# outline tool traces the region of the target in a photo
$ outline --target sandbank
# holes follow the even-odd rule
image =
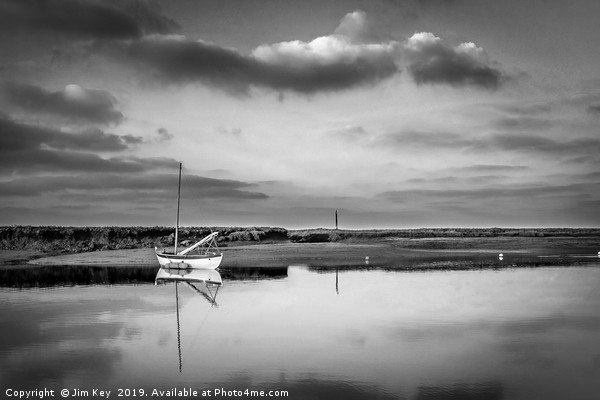
[[[406,269],[453,268],[463,269],[488,267],[493,268],[548,265],[568,265],[600,261],[598,254],[600,244],[597,238],[502,238],[441,238],[419,239],[384,239],[355,242],[302,243],[282,242],[236,245],[222,248],[224,258],[220,268],[273,267],[304,265],[319,267],[370,266]],[[0,265],[39,266],[69,266],[158,267],[153,248],[98,251],[72,254],[45,254],[33,251],[0,251]],[[499,258],[501,252],[504,258]]]

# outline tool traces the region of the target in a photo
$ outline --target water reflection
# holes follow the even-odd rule
[[[204,388],[288,390],[291,398],[471,399],[552,400],[557,399],[588,400],[600,392],[598,377],[600,369],[600,266],[501,270],[409,272],[379,269],[359,270],[339,267],[327,271],[292,266],[272,279],[229,279],[217,271],[221,278],[201,276],[190,282],[193,272],[165,271],[172,279],[166,285],[89,286],[59,287],[49,290],[29,289],[20,291],[0,289],[3,325],[0,335],[0,380],[26,388],[46,384],[52,388],[64,384],[88,387],[98,382],[109,388],[131,385],[142,388],[170,388],[174,386]],[[223,283],[206,291],[207,282]],[[26,373],[29,365],[34,375]]]
[[[153,282],[156,274],[156,267],[118,267],[96,266],[28,266],[12,266],[0,268],[0,287],[9,287],[21,289],[39,287],[49,287],[83,285],[97,285],[136,284]]]
[[[223,283],[219,271],[210,269],[180,268],[160,268],[155,278],[155,284],[164,283],[174,283],[177,290],[177,283],[182,283],[186,285],[206,299],[212,306],[217,306],[216,298],[219,288]]]
[[[5,287],[22,289],[33,288],[46,288],[66,286],[95,285],[150,284],[156,281],[157,267],[145,266],[116,267],[102,266],[43,266],[27,265],[25,266],[5,266],[0,269],[0,287]],[[266,279],[282,279],[287,277],[288,266],[284,267],[271,267],[265,268],[257,267],[235,268],[228,268],[220,270],[223,277],[228,280],[241,281],[256,281]]]
[[[288,266],[270,266],[268,267],[244,267],[218,268],[223,278],[227,280],[236,280],[253,281],[269,279],[283,279],[288,277]]]
[[[178,284],[185,284],[208,301],[211,306],[218,306],[216,299],[218,291],[222,284],[222,279],[220,273],[216,270],[208,269],[182,268],[178,268],[176,264],[167,264],[171,267],[161,267],[158,271],[155,280],[155,285],[170,283],[174,283],[175,289],[176,312],[177,328],[177,337],[179,368],[179,372],[182,372],[181,334],[179,303],[179,297]]]

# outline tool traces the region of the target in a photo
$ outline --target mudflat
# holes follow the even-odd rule
[[[368,266],[404,269],[434,269],[443,268],[458,269],[580,264],[599,261],[600,237],[549,237],[443,238],[387,238],[319,243],[278,242],[236,245],[231,245],[221,248],[225,256],[220,268],[253,267],[277,267],[293,265],[306,265],[316,267]],[[38,252],[0,250],[0,264],[24,267],[37,265],[100,266],[136,267],[143,266],[158,266],[152,247],[143,249],[109,250],[69,254],[49,255]]]

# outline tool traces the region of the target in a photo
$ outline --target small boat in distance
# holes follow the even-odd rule
[[[156,255],[161,268],[167,267],[174,270],[177,267],[181,269],[193,268],[204,269],[214,269],[218,268],[222,260],[223,255],[219,250],[215,239],[219,232],[214,232],[204,238],[193,245],[179,252],[177,250],[178,242],[179,217],[181,182],[181,175],[182,165],[180,162],[179,169],[179,178],[177,208],[177,215],[175,233],[175,240],[173,253],[164,250],[159,252],[157,247],[155,247]]]

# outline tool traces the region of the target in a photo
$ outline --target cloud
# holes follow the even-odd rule
[[[597,154],[600,150],[600,139],[594,138],[577,138],[568,140],[560,141],[546,137],[534,135],[514,134],[498,134],[490,137],[489,143],[482,142],[478,145],[481,147],[489,147],[494,149],[556,155],[578,155],[590,153]]]
[[[27,151],[15,151],[3,154],[0,160],[0,171],[6,171],[22,173],[63,173],[67,172],[96,174],[101,173],[136,173],[145,172],[151,169],[157,169],[171,167],[175,164],[174,160],[166,158],[150,158],[122,157],[102,158],[98,154],[72,151],[60,151],[49,149],[34,149]]]
[[[428,32],[416,33],[405,42],[405,53],[408,58],[408,70],[418,84],[446,84],[454,86],[474,86],[489,89],[497,89],[505,78],[501,71],[491,66],[485,51],[471,42],[464,42],[454,48],[444,44],[440,38]]]
[[[234,48],[225,47],[202,40],[193,40],[183,35],[167,34],[151,34],[124,40],[107,41],[94,44],[90,50],[96,55],[99,50],[139,71],[153,74],[154,78],[166,83],[178,83],[199,82],[235,93],[247,93],[253,87],[272,89],[281,92],[289,91],[304,94],[345,90],[366,85],[373,85],[399,74],[405,65],[417,84],[445,84],[457,87],[472,86],[489,89],[497,89],[506,77],[500,70],[492,65],[483,49],[470,41],[451,48],[431,33],[423,32],[415,34],[403,43],[395,40],[380,40],[365,12],[358,10],[345,15],[332,34],[318,37],[310,41],[294,40],[270,44],[262,44],[246,55]]]
[[[506,165],[484,164],[478,164],[476,165],[466,166],[464,167],[446,168],[446,170],[461,172],[494,172],[498,173],[505,172],[514,172],[525,171],[531,168],[526,166],[512,165]]]
[[[465,134],[450,132],[407,131],[384,134],[373,139],[371,145],[380,147],[401,148],[412,148],[429,150],[444,149],[452,149],[460,151],[486,151],[490,152],[507,151],[541,155],[562,156],[580,156],[584,154],[597,154],[600,150],[600,139],[591,137],[583,137],[571,139],[559,140],[540,135],[519,133],[499,133],[475,137]]]
[[[358,10],[347,14],[343,17],[338,26],[334,32],[334,35],[347,37],[355,43],[363,43],[376,42],[378,38],[376,34],[373,31],[373,25],[365,12],[361,10]]]
[[[75,120],[82,120],[88,122],[109,124],[110,123],[119,123],[124,119],[123,114],[115,109],[116,100],[110,93],[100,90],[89,89],[73,84],[68,85],[60,90],[53,92],[34,85],[10,82],[5,82],[0,88],[0,94],[10,106],[16,107],[30,112],[51,114]]]
[[[128,62],[132,62],[139,68],[150,68],[163,80],[169,82],[182,82],[197,81],[239,92],[246,92],[251,86],[268,88],[280,91],[291,91],[308,94],[324,91],[342,90],[366,84],[374,84],[399,72],[395,59],[394,43],[378,44],[354,44],[345,36],[328,36],[318,38],[310,42],[294,41],[260,46],[247,56],[234,49],[226,48],[202,41],[193,41],[178,35],[151,35],[138,40],[122,42],[120,58]]]
[[[51,148],[57,150],[69,150],[106,151],[110,152],[128,150],[128,144],[139,139],[131,135],[124,137],[104,132],[99,129],[93,128],[77,133],[68,133],[53,129],[20,123],[4,118],[0,118],[0,152],[4,153],[14,151],[19,151],[44,148]]]
[[[388,191],[380,193],[377,197],[388,201],[401,203],[412,202],[438,201],[440,199],[447,201],[458,201],[509,200],[528,199],[532,200],[546,197],[563,196],[567,198],[581,200],[584,193],[593,193],[597,191],[600,182],[594,183],[580,183],[564,185],[552,185],[540,184],[536,186],[531,185],[523,186],[508,186],[461,189],[423,189]]]
[[[114,200],[116,191],[120,193],[119,198],[128,200],[143,198],[148,202],[152,201],[173,199],[173,182],[176,182],[176,176],[171,174],[148,173],[144,174],[118,174],[107,172],[100,172],[92,179],[87,175],[65,176],[45,176],[21,178],[14,179],[3,183],[3,197],[19,196],[34,197],[44,195],[65,193],[66,191],[84,193],[87,197],[108,196],[108,200]],[[251,190],[255,186],[250,183],[234,180],[215,179],[196,175],[187,175],[186,180],[186,187],[194,192],[194,197],[200,196],[205,200],[211,199],[224,200],[252,200],[269,198],[266,194]],[[138,160],[138,165],[148,164],[146,160]]]
[[[174,137],[174,135],[169,132],[166,128],[159,128],[156,133],[157,133],[159,143],[160,142],[164,142],[172,140]]]
[[[241,128],[228,128],[221,126],[220,126],[216,128],[216,132],[220,134],[234,136],[239,136],[243,133]]]
[[[350,141],[359,141],[368,137],[368,132],[362,126],[358,125],[348,125],[331,133],[345,140]]]
[[[253,51],[252,55],[269,74],[265,79],[273,88],[292,88],[300,92],[313,92],[317,90],[337,90],[367,84],[373,84],[392,76],[400,71],[395,61],[397,44],[393,42],[374,44],[357,44],[352,42],[350,38],[340,35],[334,35],[317,38],[310,42],[295,41],[278,43],[270,46],[260,46]]]
[[[148,2],[135,0],[121,1],[75,0],[3,0],[0,3],[0,31],[11,34],[22,32],[30,33],[43,32],[48,32],[78,39],[116,39],[135,38],[151,33],[167,33],[179,28],[175,22],[162,15],[159,10],[150,6]]]
[[[379,82],[400,72],[397,63],[399,43],[394,41],[378,43],[362,43],[368,36],[365,13],[358,11],[345,16],[335,33],[306,42],[297,40],[259,46],[248,54],[201,40],[193,40],[181,35],[153,34],[131,40],[105,43],[103,47],[109,54],[137,68],[154,72],[158,78],[166,82],[185,82],[198,81],[234,92],[245,93],[252,87],[311,94],[323,91],[336,91]]]
[[[162,170],[169,169],[173,170],[177,162],[169,158],[143,158],[128,156],[103,158],[95,152],[121,152],[129,149],[131,144],[137,144],[143,140],[138,137],[129,135],[123,136],[105,133],[98,128],[76,133],[72,133],[15,122],[5,118],[0,120],[0,171],[30,175],[2,182],[4,196],[37,196],[50,193],[63,193],[67,191],[93,191],[95,196],[100,192],[107,195],[112,189],[128,193],[130,197],[145,193],[145,198],[155,198],[172,197],[172,182],[177,181],[173,175],[156,173]],[[234,180],[216,179],[194,175],[186,176],[186,185],[195,189],[203,198],[228,200],[265,199],[268,195],[252,190],[253,184]],[[60,175],[68,172],[69,176]]]
[[[587,109],[588,112],[594,115],[600,115],[600,103],[595,103],[590,105],[589,105]]]
[[[437,132],[415,131],[405,131],[403,132],[397,132],[380,135],[373,140],[372,144],[376,146],[389,147],[399,147],[403,148],[407,147],[433,149],[443,148],[448,149],[466,149],[481,143],[476,139],[461,134],[450,132]]]
[[[556,123],[549,118],[534,116],[523,115],[517,116],[504,117],[497,120],[493,122],[493,125],[501,129],[512,130],[539,130],[546,129],[554,125]]]
[[[0,118],[0,171],[23,172],[58,172],[62,171],[91,172],[139,172],[149,169],[175,165],[173,160],[161,158],[150,158],[142,159],[131,157],[122,157],[104,158],[93,152],[122,152],[143,141],[141,137],[129,135],[121,136],[104,132],[94,128],[75,133],[63,132],[55,129],[47,128],[15,122],[5,118]]]
[[[454,5],[459,3],[463,1],[461,0],[416,0],[417,3],[422,6],[427,7],[437,7],[441,5],[448,6]]]

